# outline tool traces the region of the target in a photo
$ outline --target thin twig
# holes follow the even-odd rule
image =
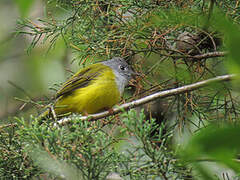
[[[19,90],[23,93],[25,94],[23,95],[25,95],[30,99],[32,99],[29,93],[21,87],[15,83],[9,80],[8,79],[8,83],[14,87]]]
[[[0,131],[5,128],[12,127],[18,126],[17,125],[17,123],[13,123],[11,124],[1,125],[0,127]]]
[[[158,55],[170,57],[174,58],[178,58],[193,59],[198,60],[211,58],[218,57],[223,57],[227,55],[229,53],[225,52],[217,52],[219,51],[214,52],[210,52],[198,55],[190,56],[192,55],[186,55],[182,53],[179,51],[173,49],[159,48],[154,48],[150,51],[153,52],[154,52],[158,54]],[[131,51],[140,52],[147,52],[150,50],[148,49],[142,49],[140,50],[133,50]],[[170,51],[170,53],[168,54],[164,53],[160,53],[159,49],[160,50]],[[181,55],[175,55],[172,53],[181,53]]]
[[[155,100],[159,98],[162,98],[179,94],[195,90],[208,85],[215,82],[228,81],[232,79],[237,76],[235,74],[232,74],[228,75],[224,75],[202,81],[188,85],[168,90],[163,91],[161,92],[157,92],[148,96],[142,98],[128,103],[123,104],[120,106],[112,109],[114,110],[110,112],[108,111],[106,111],[99,113],[81,117],[81,120],[86,120],[93,121],[102,118],[106,117],[122,112],[123,110],[127,110],[147,103]],[[63,125],[68,123],[71,122],[71,118],[69,117],[68,117],[60,119],[57,123],[59,125]]]
[[[164,55],[166,56],[172,57],[175,58],[182,58],[189,59],[189,58],[191,59],[198,60],[211,58],[218,57],[223,57],[227,55],[227,52],[211,52],[207,53],[198,55],[190,56],[192,55]],[[163,55],[165,54],[161,54]]]
[[[188,56],[190,57],[187,56],[186,58],[201,59],[203,59],[215,57],[222,57],[228,54],[226,53],[228,52],[208,52],[210,53],[200,54],[202,55]]]

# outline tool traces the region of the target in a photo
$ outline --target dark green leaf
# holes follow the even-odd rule
[[[239,163],[237,163],[234,159],[237,153],[240,149],[240,143],[239,139],[240,135],[240,127],[229,126],[223,127],[212,126],[202,130],[198,133],[194,135],[187,147],[185,153],[185,158],[191,161],[196,161],[203,158],[207,158],[206,157],[221,163],[231,168],[236,172],[240,172],[240,168]]]

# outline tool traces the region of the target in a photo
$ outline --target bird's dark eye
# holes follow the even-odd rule
[[[126,69],[126,67],[121,65],[119,66],[120,70],[125,71]]]

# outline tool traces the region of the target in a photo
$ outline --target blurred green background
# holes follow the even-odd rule
[[[30,99],[35,101],[40,100],[46,100],[56,91],[49,89],[57,87],[53,85],[64,81],[71,73],[66,70],[76,70],[80,67],[75,63],[71,63],[72,57],[71,52],[66,47],[64,43],[61,39],[57,42],[55,47],[50,51],[48,51],[49,45],[48,43],[43,43],[39,42],[33,50],[28,53],[29,44],[31,43],[32,37],[25,35],[15,35],[18,20],[23,17],[34,20],[33,22],[37,24],[37,19],[45,16],[46,6],[44,1],[34,0],[20,0],[16,1],[2,0],[0,2],[0,49],[0,120],[6,120],[10,116],[19,114],[22,110],[26,110],[30,108],[29,106],[31,103],[24,107],[24,102],[15,99],[15,97],[22,98],[23,100],[30,101]],[[58,15],[65,16],[63,12]],[[32,110],[36,113],[38,108]],[[46,95],[50,96],[48,98],[44,96]]]

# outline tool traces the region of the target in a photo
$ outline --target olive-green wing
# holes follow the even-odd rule
[[[92,82],[95,78],[96,77],[106,68],[105,66],[99,63],[95,64],[94,64],[82,69],[74,75],[65,83],[64,84],[61,89],[57,92],[56,97],[57,98],[63,95],[71,94],[74,90],[85,87]]]

